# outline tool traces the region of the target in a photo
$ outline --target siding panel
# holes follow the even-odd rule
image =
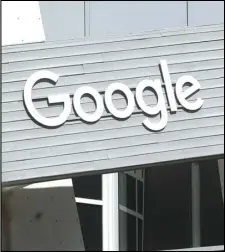
[[[70,134],[61,136],[56,136],[44,138],[39,138],[35,139],[18,141],[12,142],[8,142],[4,143],[5,152],[13,152],[19,150],[27,150],[32,151],[30,150],[37,149],[47,147],[51,147],[61,145],[75,144],[76,143],[80,144],[86,142],[91,143],[103,140],[120,138],[135,135],[133,136],[138,136],[144,134],[149,134],[142,126],[135,124],[128,127],[121,128],[118,132],[118,128],[111,128],[107,130],[98,131],[92,132],[84,132],[79,134],[72,138]],[[218,115],[219,114],[201,119],[194,119],[196,124],[200,127],[208,127],[219,126],[224,124],[224,116]],[[181,130],[186,129],[185,127],[193,127],[193,120],[188,120],[184,122],[176,122],[176,126]],[[171,126],[164,130],[164,132],[169,132],[174,130],[174,122],[170,122]]]
[[[92,125],[85,124],[79,123],[81,122],[75,123],[71,123],[67,125],[62,126],[56,129],[36,128],[35,129],[12,131],[3,133],[2,138],[2,142],[16,141],[24,139],[47,138],[51,136],[55,136],[63,134],[72,134],[70,135],[78,134],[84,132],[91,132],[100,131],[104,129],[129,127],[130,125],[134,125],[141,124],[146,116],[140,114],[135,115],[137,116],[133,115],[130,119],[123,121],[116,120],[110,117],[105,120],[100,120],[99,122]],[[170,115],[169,122],[174,120],[178,122],[179,121],[184,121],[190,119],[207,117],[220,115],[224,115],[224,106],[220,105],[220,107],[214,107],[207,109],[202,109],[195,114],[191,114],[192,116],[186,112],[181,110],[176,114]],[[154,122],[159,119],[155,118],[150,120]]]
[[[89,139],[87,142],[81,143],[75,140],[73,144],[58,145],[49,149],[49,147],[45,147],[37,149],[31,149],[19,151],[13,151],[13,159],[12,156],[12,151],[4,153],[2,157],[2,162],[9,162],[23,160],[31,160],[47,157],[52,157],[54,152],[54,156],[61,156],[71,154],[73,154],[76,149],[76,153],[83,153],[90,152],[98,150],[104,150],[117,149],[120,147],[127,147],[135,145],[135,146],[143,144],[150,144],[164,142],[170,142],[177,138],[177,134],[181,134],[180,130],[182,130],[182,136],[179,140],[184,140],[192,138],[199,138],[215,134],[215,132],[223,134],[224,132],[224,128],[222,124],[217,126],[209,127],[205,127],[206,120],[202,121],[198,128],[202,130],[200,132],[196,131],[196,128],[192,129],[186,129],[185,125],[178,130],[180,131],[175,131],[158,134],[140,134],[139,132],[135,132],[135,136],[133,133],[134,127],[130,130],[130,128],[126,129],[126,136],[124,131],[123,137],[118,137],[118,135],[111,139],[101,140],[91,143]]]
[[[202,98],[207,99],[207,103],[204,103],[203,108],[209,108],[214,106],[218,106],[222,104],[223,104],[223,95],[220,93],[224,91],[224,89],[222,85],[223,81],[219,81],[217,85],[214,86],[218,89],[215,91],[210,88],[203,91],[202,92]],[[2,116],[2,122],[5,127],[6,125],[6,130],[9,131],[8,124],[5,125],[4,123],[17,121],[17,122],[22,124],[17,127],[22,127],[25,122],[23,121],[25,121],[29,122],[30,120],[29,116],[27,114],[24,110],[21,110],[19,114],[18,111],[12,112],[3,113]],[[63,108],[61,106],[57,106],[47,107],[46,109],[46,105],[42,104],[44,108],[40,108],[39,111],[43,116],[49,117],[53,116],[57,116],[62,112]],[[89,113],[93,113],[95,110],[95,106],[93,102],[87,102],[82,104],[82,106],[85,112]],[[117,108],[120,109],[125,109],[126,107],[126,103],[125,99],[118,97],[118,99],[114,99]],[[150,95],[146,94],[144,95],[146,102],[147,105],[156,105],[156,99],[154,95]],[[70,115],[69,120],[79,120],[79,119],[75,114],[73,110]],[[105,109],[103,113],[103,118],[110,115]],[[136,104],[135,110],[134,108],[134,113],[138,113],[139,109]],[[190,99],[190,101],[194,101],[195,96],[194,98]],[[38,128],[38,126],[35,127]],[[166,100],[166,95],[165,98]],[[209,99],[212,98],[214,99]]]
[[[193,43],[197,43],[209,41],[216,41],[224,37],[224,30],[206,32],[204,33],[188,33],[188,29],[186,34],[170,36],[159,36],[151,38],[148,37],[141,39],[140,38],[132,40],[132,36],[129,40],[121,41],[112,41],[108,43],[104,43],[100,44],[96,43],[84,45],[66,46],[52,47],[48,49],[44,48],[40,45],[39,49],[26,51],[3,53],[2,58],[2,63],[6,63],[18,61],[30,60],[45,59],[61,57],[67,57],[73,55],[81,55],[101,53],[108,52],[114,52],[123,51],[125,47],[127,50],[138,49],[149,47],[154,47],[158,46],[163,47],[173,45],[188,44]],[[36,50],[40,51],[37,56]]]
[[[33,99],[37,99],[44,98],[51,93],[54,94],[61,94],[63,91],[67,93],[74,93],[76,89],[84,85],[90,85],[98,89],[99,92],[104,92],[107,87],[114,79],[114,75],[118,78],[123,78],[126,76],[135,75],[139,73],[140,76],[150,76],[151,80],[153,75],[158,77],[156,78],[160,78],[159,69],[158,65],[154,66],[144,67],[140,68],[136,67],[129,69],[122,70],[92,73],[90,74],[83,74],[71,77],[66,79],[66,82],[74,83],[74,86],[71,85],[68,87],[63,86],[63,78],[59,81],[59,85],[49,88],[41,89],[34,89],[32,95]],[[224,65],[224,58],[220,59],[215,59],[198,61],[188,62],[183,63],[182,65],[178,63],[174,64],[170,64],[169,67],[171,74],[171,78],[174,73],[182,74],[196,72],[202,70],[207,70],[222,69]],[[6,93],[2,98],[2,102],[18,101],[22,99],[22,91]],[[99,85],[101,86],[91,85],[92,81],[98,84],[99,81],[104,81],[108,80],[108,85]],[[132,83],[133,85],[128,87],[132,88],[136,87],[137,83]],[[209,79],[208,74],[210,77],[210,71],[206,71],[209,72],[204,76]],[[60,74],[59,72],[54,71],[55,73]],[[27,77],[31,76],[27,74]],[[23,83],[25,84],[25,79]],[[50,86],[50,84],[47,85]]]
[[[49,42],[26,46],[3,47],[2,108],[2,173],[3,182],[8,184],[21,183],[31,179],[37,180],[64,176],[79,173],[117,170],[121,167],[125,169],[130,166],[153,164],[197,158],[214,155],[223,155],[224,137],[224,25],[216,26],[186,28],[161,31],[123,38],[108,38],[104,41],[91,41],[85,40],[66,42]],[[163,132],[153,133],[143,127],[142,122],[146,117],[137,106],[132,116],[124,121],[115,120],[105,109],[103,116],[99,122],[91,125],[83,123],[72,111],[67,123],[56,129],[45,129],[34,123],[27,115],[23,105],[22,97],[24,85],[27,77],[38,69],[49,69],[60,75],[59,81],[56,86],[52,87],[47,83],[38,84],[33,91],[34,104],[44,116],[57,116],[62,109],[60,106],[48,107],[46,97],[51,94],[64,93],[70,93],[71,97],[78,87],[85,85],[94,86],[104,97],[104,92],[109,84],[115,81],[119,81],[128,85],[134,93],[139,81],[146,78],[150,79],[161,78],[158,65],[160,59],[167,59],[173,83],[182,75],[189,74],[198,79],[203,89],[189,100],[201,97],[205,102],[203,108],[196,113],[189,113],[180,107],[176,114],[170,114],[168,105],[169,121]],[[89,99],[85,98],[81,102],[85,112],[94,112],[94,105]],[[120,95],[114,95],[114,102],[117,108],[123,109],[126,105],[125,101]],[[155,96],[146,92],[145,99],[149,105],[154,105],[156,101]],[[159,121],[158,117],[150,120]]]

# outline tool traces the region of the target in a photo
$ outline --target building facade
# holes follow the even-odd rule
[[[211,246],[220,246],[224,244],[223,204],[224,136],[224,2],[214,1],[205,2],[191,1],[112,2],[88,1],[41,1],[31,3],[25,8],[20,5],[13,17],[6,14],[13,7],[5,3],[2,55],[2,176],[6,213],[11,216],[10,222],[5,216],[6,246],[12,250],[23,249],[128,251],[133,250],[167,250]],[[14,25],[10,26],[10,20],[14,20]]]

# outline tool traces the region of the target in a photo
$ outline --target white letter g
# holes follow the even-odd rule
[[[36,109],[32,101],[32,96],[31,92],[33,87],[37,81],[43,79],[47,79],[53,81],[54,85],[55,85],[58,80],[59,77],[55,74],[49,71],[43,70],[44,71],[39,71],[30,76],[27,81],[25,85],[24,92],[24,102],[27,109],[30,114],[36,121],[45,126],[54,127],[62,125],[67,119],[69,116],[71,112],[71,103],[69,94],[65,94],[48,96],[48,102],[52,104],[57,103],[63,103],[64,105],[64,109],[60,116],[53,118],[47,118],[41,115]]]

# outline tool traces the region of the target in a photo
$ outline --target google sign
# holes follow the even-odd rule
[[[153,116],[160,114],[161,117],[158,123],[153,123],[150,118],[146,118],[143,123],[149,130],[160,131],[166,127],[168,120],[168,115],[166,103],[163,93],[163,87],[160,79],[150,80],[146,79],[137,84],[135,95],[124,83],[113,83],[108,86],[104,94],[105,105],[110,113],[116,118],[121,119],[128,119],[132,114],[135,107],[135,100],[140,109],[148,115]],[[47,97],[50,104],[63,103],[64,107],[63,111],[59,116],[52,118],[48,118],[41,115],[36,109],[32,100],[32,89],[37,82],[43,79],[47,79],[56,84],[59,78],[60,77],[52,72],[43,70],[35,73],[28,78],[24,88],[24,103],[31,117],[44,126],[51,127],[56,127],[61,125],[66,122],[72,110],[72,106],[70,98],[70,94],[66,94],[52,95]],[[187,100],[187,99],[201,89],[201,87],[199,82],[193,77],[188,75],[181,76],[176,83],[174,92],[167,63],[165,60],[161,60],[160,63],[166,91],[171,112],[176,112],[178,108],[176,97],[181,105],[186,109],[190,111],[198,111],[203,105],[204,101],[199,98],[191,102]],[[83,86],[76,90],[73,97],[73,106],[78,116],[86,122],[96,122],[101,118],[104,111],[104,104],[103,99],[97,90],[89,86]],[[88,95],[93,98],[96,104],[95,112],[91,114],[84,111],[81,105],[81,100],[84,95]],[[113,94],[118,91],[122,92],[126,98],[127,101],[127,105],[125,109],[121,111],[116,108],[113,103]],[[157,104],[154,106],[147,106],[143,96],[146,89],[154,90],[157,96]],[[185,88],[185,84],[189,84],[189,88]]]

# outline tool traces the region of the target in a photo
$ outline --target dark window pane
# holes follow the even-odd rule
[[[119,228],[120,244],[120,251],[135,251],[137,250],[136,245],[136,217],[133,216],[120,210],[119,219],[119,224],[120,230]]]
[[[138,180],[137,182],[138,198],[138,212],[139,214],[143,214],[143,182],[142,182]]]
[[[201,246],[209,246],[224,245],[224,210],[222,194],[221,189],[220,180],[218,168],[218,164],[217,160],[207,160],[200,163],[200,167],[201,193],[200,198],[201,196]]]
[[[102,251],[102,206],[83,204],[81,204],[77,203],[77,205],[79,216],[82,234],[83,236],[85,251]]]
[[[100,200],[102,199],[102,179],[101,175],[90,175],[92,176],[88,176],[76,177],[72,179],[73,181],[74,190],[75,194],[76,197],[93,199]]]
[[[143,236],[142,233],[143,235],[142,225],[143,227],[142,223],[143,224],[142,220],[138,219],[138,251],[142,251],[143,250],[142,247],[143,240]]]
[[[185,248],[192,247],[192,230],[191,207],[191,163],[183,163],[169,166],[147,168],[145,172],[144,217],[144,250],[148,251],[157,250],[164,250]]]
[[[124,173],[120,173],[119,176],[119,203],[124,206],[134,211],[136,211],[136,179]]]

